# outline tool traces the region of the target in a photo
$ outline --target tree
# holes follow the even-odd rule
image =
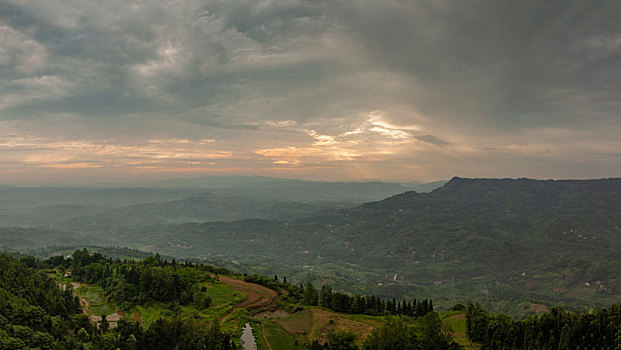
[[[202,308],[208,308],[211,306],[212,300],[210,296],[206,293],[201,291],[198,291],[194,293],[194,303],[197,307]]]
[[[420,349],[418,338],[413,327],[409,327],[405,319],[396,317],[389,317],[383,327],[376,328],[366,340],[363,347],[364,350],[377,350],[390,349],[395,350]]]
[[[316,289],[311,282],[309,282],[304,290],[304,303],[308,305],[317,305],[318,303],[318,294]]]
[[[106,318],[107,317],[106,314],[102,314],[101,317],[101,321],[99,325],[99,328],[102,333],[103,333],[107,332],[109,328],[109,324]]]
[[[327,285],[323,285],[321,288],[321,294],[320,305],[327,308],[331,307],[332,301],[332,291],[331,286]]]
[[[346,331],[336,332],[331,330],[328,333],[327,349],[332,350],[355,350],[359,349],[356,343],[356,337],[354,333]]]

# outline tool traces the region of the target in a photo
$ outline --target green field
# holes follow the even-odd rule
[[[250,323],[253,330],[253,334],[255,338],[255,341],[257,345],[257,350],[269,350],[268,346],[266,344],[263,336],[264,334],[262,328],[262,322],[257,321],[255,320],[251,320]]]
[[[304,348],[301,346],[296,346],[294,338],[278,325],[271,322],[267,321],[263,323],[264,334],[266,338],[272,349],[295,350]]]
[[[142,324],[148,327],[152,323],[158,319],[167,316],[171,316],[174,314],[169,310],[162,307],[154,306],[144,306],[138,305],[135,309],[139,312]]]
[[[461,345],[466,349],[480,349],[477,345],[472,344],[466,337],[466,320],[465,313],[460,311],[450,311],[448,312],[444,312],[440,314],[443,324],[451,331],[454,341]]]
[[[148,326],[159,318],[163,318],[175,316],[184,319],[188,319],[201,320],[207,322],[211,322],[216,320],[220,320],[222,328],[231,331],[235,331],[240,319],[247,318],[247,312],[243,309],[233,307],[237,302],[226,301],[218,305],[203,309],[198,308],[192,305],[183,306],[181,305],[173,305],[162,303],[151,303],[147,305],[137,305],[135,309],[139,314],[143,325]],[[234,297],[239,301],[239,295]]]
[[[236,304],[246,299],[245,295],[236,292],[227,285],[217,281],[199,283],[199,287],[207,287],[207,294],[211,297],[212,301],[211,307],[204,309],[198,308],[192,305],[180,306],[169,305],[162,303],[151,303],[147,305],[138,305],[136,308],[140,316],[141,322],[147,326],[159,318],[165,317],[176,316],[187,319],[193,318],[196,319],[202,319],[210,322],[217,319],[227,319],[234,315],[228,315],[233,311],[235,303]]]
[[[104,314],[108,315],[116,312],[117,308],[111,303],[107,299],[102,288],[97,286],[86,286],[82,285],[76,290],[76,294],[88,301],[89,305],[89,311],[96,315],[100,315]]]
[[[246,297],[242,294],[236,292],[227,285],[218,281],[213,282],[204,282],[199,284],[199,286],[207,288],[207,294],[211,297],[213,306],[219,306],[225,303],[230,302],[235,303],[243,301]]]

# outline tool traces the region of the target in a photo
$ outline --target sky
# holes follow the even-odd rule
[[[0,184],[116,182],[213,175],[256,175],[317,180],[345,180],[430,181],[458,176],[471,177],[589,178],[621,177],[621,1],[548,1],[254,0],[98,1],[76,0],[0,0]]]

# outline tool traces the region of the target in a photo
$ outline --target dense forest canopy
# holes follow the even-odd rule
[[[548,312],[536,317],[529,317],[523,320],[515,320],[503,314],[494,315],[483,310],[480,305],[469,303],[467,307],[467,336],[474,341],[479,342],[488,349],[621,349],[621,304],[615,304],[608,308],[598,307],[589,312],[567,311],[561,308],[553,308]]]

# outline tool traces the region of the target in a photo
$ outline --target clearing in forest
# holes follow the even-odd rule
[[[466,316],[464,312],[449,312],[441,314],[441,317],[444,325],[450,329],[453,340],[464,347],[464,349],[481,349],[478,345],[474,344],[467,339],[466,332]]]
[[[99,325],[102,319],[101,315],[105,314],[110,328],[116,327],[118,322],[122,315],[121,310],[117,309],[115,305],[108,301],[108,299],[105,295],[105,293],[101,287],[74,282],[73,281],[74,294],[80,298],[80,302],[84,311],[89,317],[91,321]]]

